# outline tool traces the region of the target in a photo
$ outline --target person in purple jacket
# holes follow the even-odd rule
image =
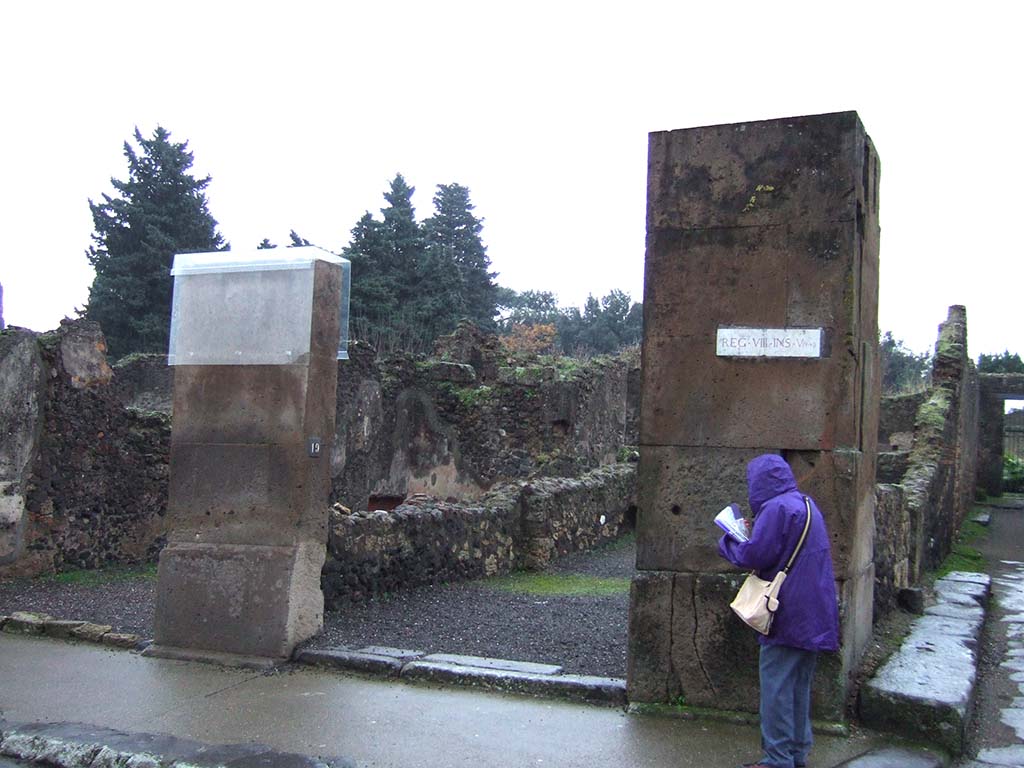
[[[810,710],[812,680],[818,652],[838,650],[838,609],[828,531],[817,505],[810,499],[811,523],[806,539],[781,588],[778,608],[768,636],[759,635],[760,713],[763,755],[758,763],[746,764],[743,768],[799,768],[805,765],[812,742]],[[760,578],[770,580],[784,567],[801,537],[808,511],[789,464],[778,455],[768,454],[752,459],[747,468],[749,502],[753,517],[751,538],[743,544],[724,534],[719,542],[719,553],[735,566],[756,571]]]

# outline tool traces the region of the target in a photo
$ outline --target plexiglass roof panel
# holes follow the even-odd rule
[[[242,250],[180,254],[175,255],[171,274],[176,276],[193,274],[309,268],[317,260],[341,264],[343,259],[323,249],[313,246],[302,247]]]

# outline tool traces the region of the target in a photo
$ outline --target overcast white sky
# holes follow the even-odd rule
[[[87,200],[111,191],[108,179],[128,174],[121,146],[137,126],[148,136],[158,123],[191,145],[197,173],[213,175],[208,201],[222,233],[236,247],[253,248],[264,236],[283,245],[291,228],[316,243],[338,251],[363,211],[379,212],[388,180],[399,170],[414,187],[418,216],[427,217],[436,184],[457,182],[470,187],[499,283],[517,289],[553,290],[565,306],[619,288],[642,300],[647,135],[649,131],[857,109],[881,156],[881,325],[917,351],[929,350],[949,304],[967,305],[971,353],[1024,350],[1020,324],[1024,271],[1019,229],[1024,161],[1021,149],[1021,7],[1020,3],[639,2],[334,2],[97,2],[4,4],[0,14],[3,174],[0,188],[4,243],[0,264],[6,322],[47,331],[85,302],[93,275],[84,255],[92,229]]]

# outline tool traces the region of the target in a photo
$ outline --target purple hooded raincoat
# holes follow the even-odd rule
[[[779,606],[769,636],[758,636],[762,645],[782,645],[814,651],[834,651],[838,649],[838,612],[829,538],[821,513],[811,499],[812,521],[806,539],[780,591]],[[750,507],[754,515],[753,531],[749,542],[739,543],[724,534],[719,542],[719,553],[736,566],[756,571],[761,578],[770,580],[785,566],[802,533],[807,515],[805,504],[789,465],[778,455],[762,455],[749,462],[747,473]]]

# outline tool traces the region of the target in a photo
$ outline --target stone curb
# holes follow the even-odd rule
[[[495,690],[539,696],[565,698],[589,703],[620,707],[627,706],[625,681],[617,678],[564,674],[560,666],[451,654],[425,654],[417,650],[371,647],[357,649],[303,650],[295,658],[296,662],[410,681],[481,687]]]
[[[46,614],[27,612],[16,612],[8,616],[0,616],[0,631],[13,634],[41,635],[57,639],[69,639],[90,642],[125,649],[141,649],[150,643],[137,635],[129,633],[114,632],[110,625],[100,625],[85,621],[56,619]]]
[[[282,753],[260,744],[210,745],[166,735],[133,734],[100,727],[71,723],[19,725],[0,721],[0,755],[58,768],[255,768],[259,766],[273,766],[277,768],[354,768],[354,762],[340,758],[314,758],[294,753]]]
[[[956,755],[962,754],[965,744],[965,732],[973,709],[978,661],[978,643],[986,615],[991,579],[985,574],[954,572],[934,582],[937,604],[926,609],[925,614],[915,621],[901,647],[861,689],[859,707],[861,720],[866,725],[883,731],[894,732],[936,744]]]
[[[472,686],[537,696],[554,697],[616,707],[627,707],[625,680],[617,678],[564,674],[562,666],[453,654],[428,654],[414,650],[376,646],[369,646],[355,650],[343,648],[299,651],[293,659],[297,663],[403,680]],[[44,635],[57,639],[81,640],[118,648],[141,650],[145,655],[174,657],[133,634],[112,632],[112,627],[83,621],[55,619],[47,615],[16,611],[12,616],[0,616],[0,631],[16,634]],[[212,656],[201,660],[189,654],[188,659],[219,663],[223,661]]]

